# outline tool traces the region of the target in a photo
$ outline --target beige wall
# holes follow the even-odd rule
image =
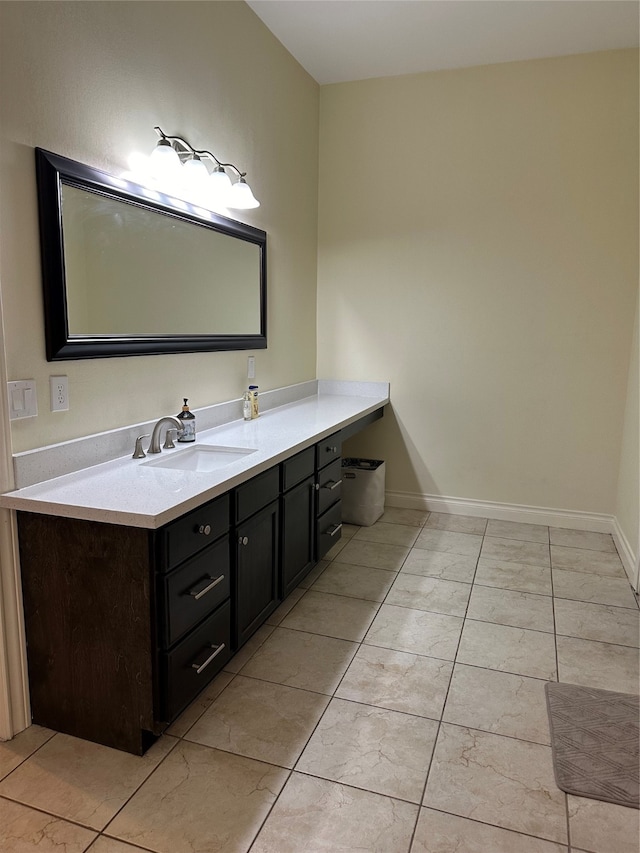
[[[640,303],[639,298],[635,315],[635,324],[630,365],[628,374],[627,395],[621,451],[616,509],[615,513],[618,523],[632,553],[636,556],[636,561],[640,556],[640,400],[640,380],[639,325]]]
[[[318,376],[390,380],[393,412],[348,449],[387,458],[387,487],[390,491],[613,514],[615,507],[638,272],[638,51],[619,51],[332,85],[321,90],[318,304]]]
[[[156,142],[155,124],[243,167],[262,206],[238,218],[269,232],[268,350],[256,352],[257,381],[265,390],[316,377],[316,286],[318,87],[243,2],[0,2],[0,240],[0,284],[4,308],[8,379],[37,379],[39,417],[14,423],[11,431],[14,452],[178,411],[184,395],[194,408],[241,396],[246,380],[246,353],[193,354],[47,363],[45,359],[33,147],[38,146],[115,173],[125,170],[131,151],[150,151]],[[48,376],[68,373],[71,405],[69,413],[49,413]]]

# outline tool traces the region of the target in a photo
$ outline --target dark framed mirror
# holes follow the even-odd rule
[[[103,357],[266,348],[266,232],[52,153],[35,148],[45,317],[46,349],[48,361]]]

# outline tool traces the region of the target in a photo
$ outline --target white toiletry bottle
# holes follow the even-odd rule
[[[178,442],[194,442],[196,439],[196,430],[195,425],[196,421],[195,416],[191,413],[187,404],[188,402],[188,398],[183,398],[184,404],[181,411],[177,416],[183,427],[183,432],[178,438]]]

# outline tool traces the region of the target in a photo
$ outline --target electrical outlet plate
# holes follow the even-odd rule
[[[68,376],[51,376],[50,380],[51,412],[62,411],[67,411],[69,408],[68,385]]]
[[[7,382],[8,391],[9,411],[10,420],[14,420],[37,416],[37,407],[36,384],[34,380],[20,380]]]
[[[255,378],[255,356],[248,356],[247,361],[247,376],[250,380]]]

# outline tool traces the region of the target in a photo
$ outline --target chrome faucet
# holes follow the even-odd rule
[[[177,431],[177,435],[181,435],[183,431],[183,426],[178,418],[171,416],[166,416],[159,419],[155,425],[152,431],[150,444],[147,453],[161,453],[160,440],[160,434],[163,424],[169,424],[163,447],[168,448],[175,447],[170,436],[170,431],[175,428]]]

